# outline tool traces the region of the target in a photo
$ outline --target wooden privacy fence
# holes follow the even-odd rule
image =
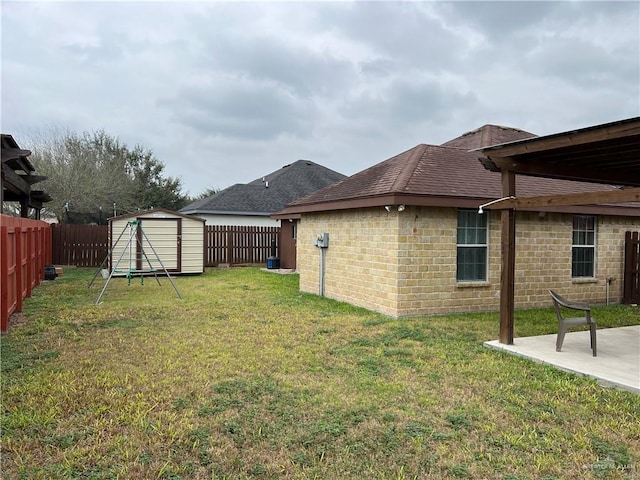
[[[104,225],[56,224],[52,226],[52,252],[53,258],[52,263],[58,265],[71,265],[81,267],[99,267],[105,259],[109,251],[108,226]]]
[[[32,289],[44,279],[44,266],[51,263],[51,228],[46,222],[35,220],[13,217],[0,214],[0,291],[1,297],[0,320],[0,328],[3,333],[7,330],[9,316],[13,313],[22,311],[23,299],[31,296]]]
[[[271,254],[272,242],[278,243],[279,227],[229,226],[204,226],[204,267],[214,267],[220,264],[239,265],[266,265],[267,259]],[[98,225],[57,224],[52,226],[52,263],[56,265],[72,265],[82,267],[100,267],[109,252],[108,226]]]
[[[635,232],[627,231],[625,235],[625,256],[624,273],[623,296],[622,304],[636,304],[640,303],[640,232]]]
[[[204,255],[204,267],[213,267],[223,264],[235,265],[242,264],[266,264],[267,260],[271,253],[273,242],[277,246],[279,227],[228,226],[205,226]]]

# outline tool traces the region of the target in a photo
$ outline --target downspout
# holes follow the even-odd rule
[[[325,283],[325,248],[319,248],[320,253],[319,258],[319,295],[324,297]]]

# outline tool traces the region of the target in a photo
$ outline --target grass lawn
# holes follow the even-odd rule
[[[184,299],[179,300],[169,282],[112,280],[100,306],[94,304],[105,280],[86,286],[96,270],[67,268],[61,278],[42,284],[25,303],[26,322],[12,327],[1,343],[2,378],[1,462],[2,479],[248,479],[288,478],[295,479],[527,479],[640,478],[640,396],[602,387],[593,381],[483,347],[481,342],[498,337],[498,313],[487,313],[394,320],[359,308],[299,292],[297,275],[282,276],[252,268],[215,269],[203,275],[175,279]],[[516,311],[516,336],[556,332],[555,316],[550,308]],[[594,308],[599,327],[640,324],[640,315],[634,307],[611,306]]]

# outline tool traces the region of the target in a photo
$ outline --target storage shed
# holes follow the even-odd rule
[[[154,271],[162,271],[164,267],[170,274],[201,274],[204,270],[204,230],[205,220],[197,217],[184,215],[176,212],[160,208],[138,212],[109,219],[110,254],[109,265],[114,274],[124,274],[134,272],[144,273]]]

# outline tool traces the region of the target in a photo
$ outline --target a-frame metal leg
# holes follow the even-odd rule
[[[101,299],[105,292],[110,282],[113,275],[121,261],[127,251],[131,254],[131,250],[134,237],[136,238],[136,245],[141,252],[149,268],[149,272],[153,274],[158,284],[161,284],[156,271],[146,253],[143,242],[145,240],[155,256],[155,260],[159,263],[179,298],[183,298],[171,276],[167,270],[152,244],[142,228],[140,221],[136,220],[128,223],[121,233],[105,259],[91,281],[88,286],[90,287],[108,259],[117,246],[127,228],[130,229],[129,239],[118,259],[112,267],[109,275],[95,303],[99,304]],[[131,269],[131,259],[130,257],[129,275],[134,272]],[[136,234],[138,228],[142,238],[139,238]],[[140,271],[141,277],[144,273]],[[135,230],[131,227],[136,226]]]
[[[149,246],[155,255],[155,259],[159,262],[165,274],[169,280],[179,298],[182,299],[182,297],[175,284],[171,276],[162,262],[159,256],[143,230],[141,230],[143,238],[146,240]],[[149,263],[150,267],[152,265]],[[142,251],[144,252],[144,248]],[[146,259],[146,253],[145,256]],[[148,262],[148,257],[147,260]],[[155,275],[155,270],[154,273]],[[157,280],[157,275],[156,278]]]
[[[117,245],[122,235],[128,226],[130,230],[129,239],[127,244],[123,250],[116,263],[112,267],[109,275],[95,303],[96,305],[100,303],[100,301],[108,286],[114,273],[123,257],[129,248],[129,252],[130,250],[134,231],[131,226],[129,222],[119,237],[115,245],[114,243],[113,250]]]
[[[110,258],[113,251],[115,247],[119,242],[122,237],[128,226],[128,225],[123,228],[123,229],[115,243],[113,245],[109,250],[107,255],[96,272],[94,276],[88,285],[88,288],[90,288],[97,277],[98,275],[104,267],[109,258]]]

